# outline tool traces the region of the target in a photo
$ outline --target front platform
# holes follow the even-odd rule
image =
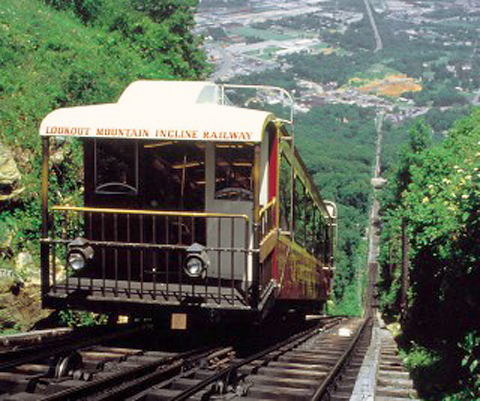
[[[171,315],[179,313],[187,315],[190,322],[195,321],[200,324],[207,324],[222,321],[238,322],[253,321],[260,319],[260,312],[250,307],[246,302],[244,294],[236,288],[185,284],[168,284],[168,290],[166,284],[147,282],[135,282],[81,278],[70,278],[68,282],[62,282],[51,288],[44,298],[43,307],[58,309],[69,309],[82,310],[117,315],[127,315],[139,317],[148,317],[170,321]]]

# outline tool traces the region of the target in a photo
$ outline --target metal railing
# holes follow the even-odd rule
[[[248,288],[252,285],[251,278],[251,224],[247,215],[212,213],[113,209],[80,207],[55,206],[50,221],[50,236],[42,240],[49,245],[49,264],[41,267],[48,270],[50,294],[54,296],[83,292],[95,298],[108,298],[169,304],[211,304],[232,307],[249,305]],[[85,270],[76,273],[68,265],[66,259],[70,242],[78,237],[85,238],[94,251],[94,257]],[[203,278],[191,278],[184,273],[183,268],[189,247],[196,242],[202,244],[211,262]]]
[[[261,234],[260,236],[261,240],[267,236],[273,229],[276,229],[276,198],[274,197],[262,208],[261,208],[259,213],[260,217]]]
[[[271,280],[273,279],[273,265],[272,252],[276,243],[276,230],[277,232],[276,218],[277,202],[275,196],[263,207],[259,210],[260,234],[260,248],[266,249],[265,255],[261,255],[262,262],[260,267],[259,282],[261,294],[260,298],[263,299],[267,294],[271,284]],[[263,248],[265,243],[266,248]]]

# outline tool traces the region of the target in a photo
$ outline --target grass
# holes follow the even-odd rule
[[[361,73],[357,74],[356,78],[363,80],[372,80],[381,79],[389,75],[401,75],[402,73],[397,70],[388,67],[381,63],[378,63],[373,65],[365,71]]]

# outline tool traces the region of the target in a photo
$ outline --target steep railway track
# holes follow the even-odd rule
[[[0,369],[0,400],[105,400],[153,400],[222,399],[263,400],[267,399],[298,400],[321,400],[342,388],[341,378],[347,377],[349,362],[358,354],[357,347],[365,336],[367,324],[364,319],[330,318],[320,321],[316,327],[309,329],[245,358],[236,358],[234,347],[209,347],[199,350],[177,353],[115,347],[107,345],[109,338],[99,339],[94,343],[72,343],[69,351],[58,348],[60,354],[51,350],[51,344],[40,354],[26,362],[22,353],[16,362],[12,359]]]
[[[381,162],[383,135],[383,125],[384,115],[381,111],[377,116],[376,124],[377,136],[374,173],[372,181],[374,192],[374,196],[370,218],[368,264],[368,284],[364,303],[366,315],[371,317],[372,323],[370,327],[370,344],[366,350],[364,359],[357,373],[356,380],[352,394],[348,399],[352,401],[374,400],[383,401],[395,401],[416,399],[417,395],[409,375],[402,362],[397,345],[391,333],[386,329],[379,312],[378,276],[379,272],[378,258],[381,229],[381,220],[379,216],[380,206],[377,194],[382,185],[381,173],[382,169]]]

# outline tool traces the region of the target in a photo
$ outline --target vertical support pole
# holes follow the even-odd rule
[[[295,238],[295,212],[296,208],[295,201],[295,172],[292,164],[290,164],[290,214],[289,219],[290,217],[289,226],[290,232],[292,233],[291,238],[293,241]]]
[[[301,218],[303,222],[303,247],[306,248],[308,243],[307,240],[307,220],[306,216],[307,202],[307,191],[305,186],[303,186],[303,201],[301,207]]]
[[[408,307],[408,302],[407,295],[409,284],[409,265],[408,254],[409,250],[407,234],[407,223],[405,218],[402,218],[402,224],[401,228],[402,232],[402,275],[401,298],[401,312],[402,320],[406,315]]]
[[[312,204],[313,209],[312,218],[312,232],[311,243],[313,247],[313,249],[312,250],[315,257],[318,257],[318,255],[316,243],[317,236],[316,233],[317,228],[316,225],[316,217],[317,209],[315,206],[315,204]]]
[[[252,254],[253,262],[253,275],[252,279],[253,283],[252,292],[252,301],[251,305],[253,309],[257,309],[259,302],[260,265],[260,257],[259,253],[260,239],[260,202],[260,178],[261,156],[261,151],[260,144],[255,144],[254,151],[253,183],[254,184],[253,215],[253,256]]]
[[[221,88],[220,99],[220,104],[223,105],[225,104],[225,87],[226,86],[222,85],[219,87]]]
[[[42,223],[41,232],[42,240],[48,239],[49,222],[48,199],[48,186],[49,164],[49,137],[42,137],[42,168],[41,179],[42,181],[41,186],[42,216]],[[42,304],[45,302],[45,296],[47,295],[49,287],[49,244],[42,241],[41,244],[41,282]]]
[[[330,267],[334,267],[334,251],[335,231],[335,225],[334,227],[335,222],[334,222],[333,218],[330,218],[329,231],[330,240],[329,247],[329,257],[328,266]]]
[[[115,280],[114,297],[118,297],[118,285],[119,269],[119,265],[118,248],[114,247],[114,274]],[[113,227],[114,235],[114,240],[117,244],[118,240],[118,229],[119,231],[118,224],[118,215],[114,213],[113,217],[113,221],[114,229]]]

